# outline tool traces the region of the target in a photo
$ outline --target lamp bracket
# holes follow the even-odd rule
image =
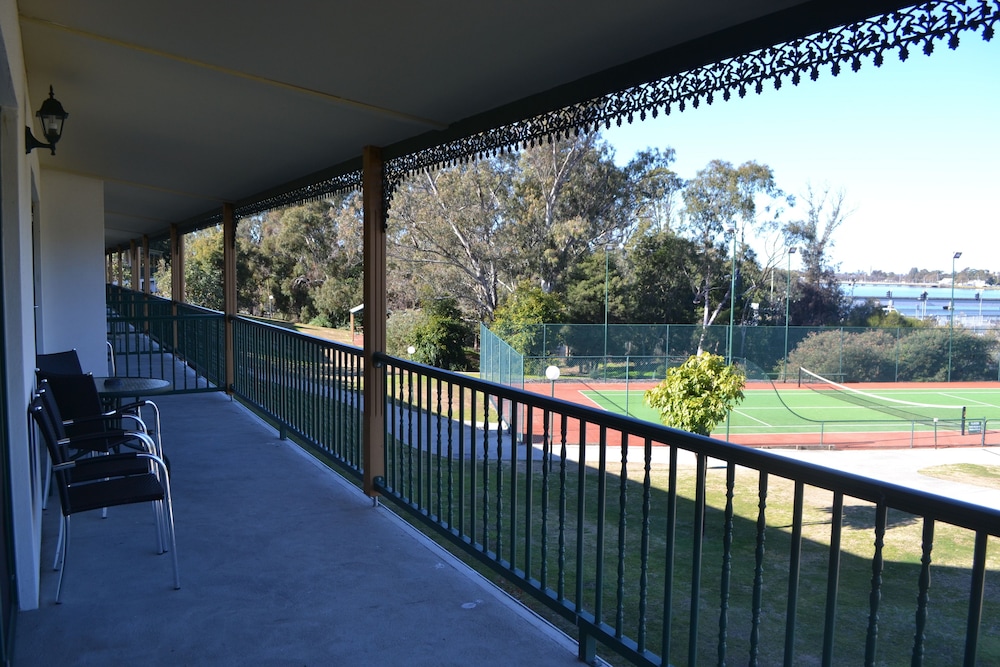
[[[25,125],[25,138],[26,154],[30,154],[35,148],[49,148],[52,155],[55,155],[55,147],[54,143],[45,143],[40,141],[34,137],[30,127]]]

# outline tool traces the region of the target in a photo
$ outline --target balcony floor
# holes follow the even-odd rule
[[[233,664],[302,665],[386,664],[391,665],[577,665],[573,643],[409,528],[385,508],[373,508],[370,500],[220,393],[160,397],[165,449],[171,461],[181,589],[173,591],[170,555],[157,555],[152,513],[147,505],[112,508],[106,520],[98,512],[75,516],[61,606],[54,603],[57,574],[51,568],[58,526],[58,499],[53,495],[44,516],[40,607],[19,614],[15,645],[15,664],[142,665]]]

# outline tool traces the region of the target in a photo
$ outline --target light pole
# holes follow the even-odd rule
[[[550,381],[550,397],[554,398],[554,389],[555,381],[560,377],[560,370],[558,366],[554,365],[551,365],[546,368],[545,373],[546,378]],[[554,426],[554,416],[551,412],[549,415],[549,442],[553,442],[553,437],[552,430]]]
[[[952,362],[953,331],[954,319],[954,297],[955,289],[956,267],[955,263],[957,259],[961,257],[962,253],[961,251],[953,253],[951,290],[951,297],[949,307],[949,339],[948,358],[947,381],[951,382]]]
[[[731,272],[730,305],[730,317],[727,346],[727,364],[733,364],[732,352],[734,329],[735,301],[736,275],[736,229],[733,225],[726,230],[731,237],[732,241],[732,268]]]
[[[786,297],[784,343],[783,372],[783,381],[787,381],[787,367],[788,345],[789,326],[790,314],[790,276],[791,278],[790,268],[791,256],[797,252],[797,248],[793,246],[788,249],[787,256],[786,287]]]
[[[605,244],[605,283],[604,316],[604,373],[606,381],[608,361],[608,325],[609,303],[609,256],[610,244]]]

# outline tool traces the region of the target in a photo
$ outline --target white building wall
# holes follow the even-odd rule
[[[0,241],[2,245],[3,294],[2,299],[4,338],[3,360],[6,372],[6,381],[0,393],[6,410],[11,502],[11,525],[19,602],[23,610],[38,607],[41,528],[41,459],[37,448],[29,448],[26,410],[34,382],[35,339],[34,334],[32,236],[32,203],[36,188],[37,156],[24,153],[24,127],[32,115],[29,111],[31,102],[27,94],[16,4],[13,0],[0,0],[0,41],[3,47],[0,53]]]
[[[104,249],[104,197],[102,181],[56,171],[43,170],[44,196],[38,210],[38,264],[39,342],[40,352],[47,353],[76,348],[85,372],[100,376],[108,374],[106,324],[106,309]]]

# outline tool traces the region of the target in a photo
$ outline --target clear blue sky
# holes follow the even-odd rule
[[[615,148],[617,162],[624,163],[645,147],[672,147],[677,151],[676,172],[688,179],[715,158],[738,164],[752,159],[772,166],[779,187],[799,197],[799,206],[786,212],[786,218],[805,217],[800,197],[809,182],[815,188],[843,189],[853,212],[835,234],[831,255],[842,271],[879,269],[904,273],[912,267],[950,271],[953,251],[964,253],[956,266],[1000,271],[1000,37],[986,44],[979,35],[966,34],[957,51],[939,43],[930,58],[917,51],[903,64],[894,53],[880,69],[867,60],[859,73],[848,70],[833,78],[827,69],[816,82],[806,80],[797,87],[786,82],[779,92],[768,86],[761,94],[706,106],[604,131],[603,135]]]

